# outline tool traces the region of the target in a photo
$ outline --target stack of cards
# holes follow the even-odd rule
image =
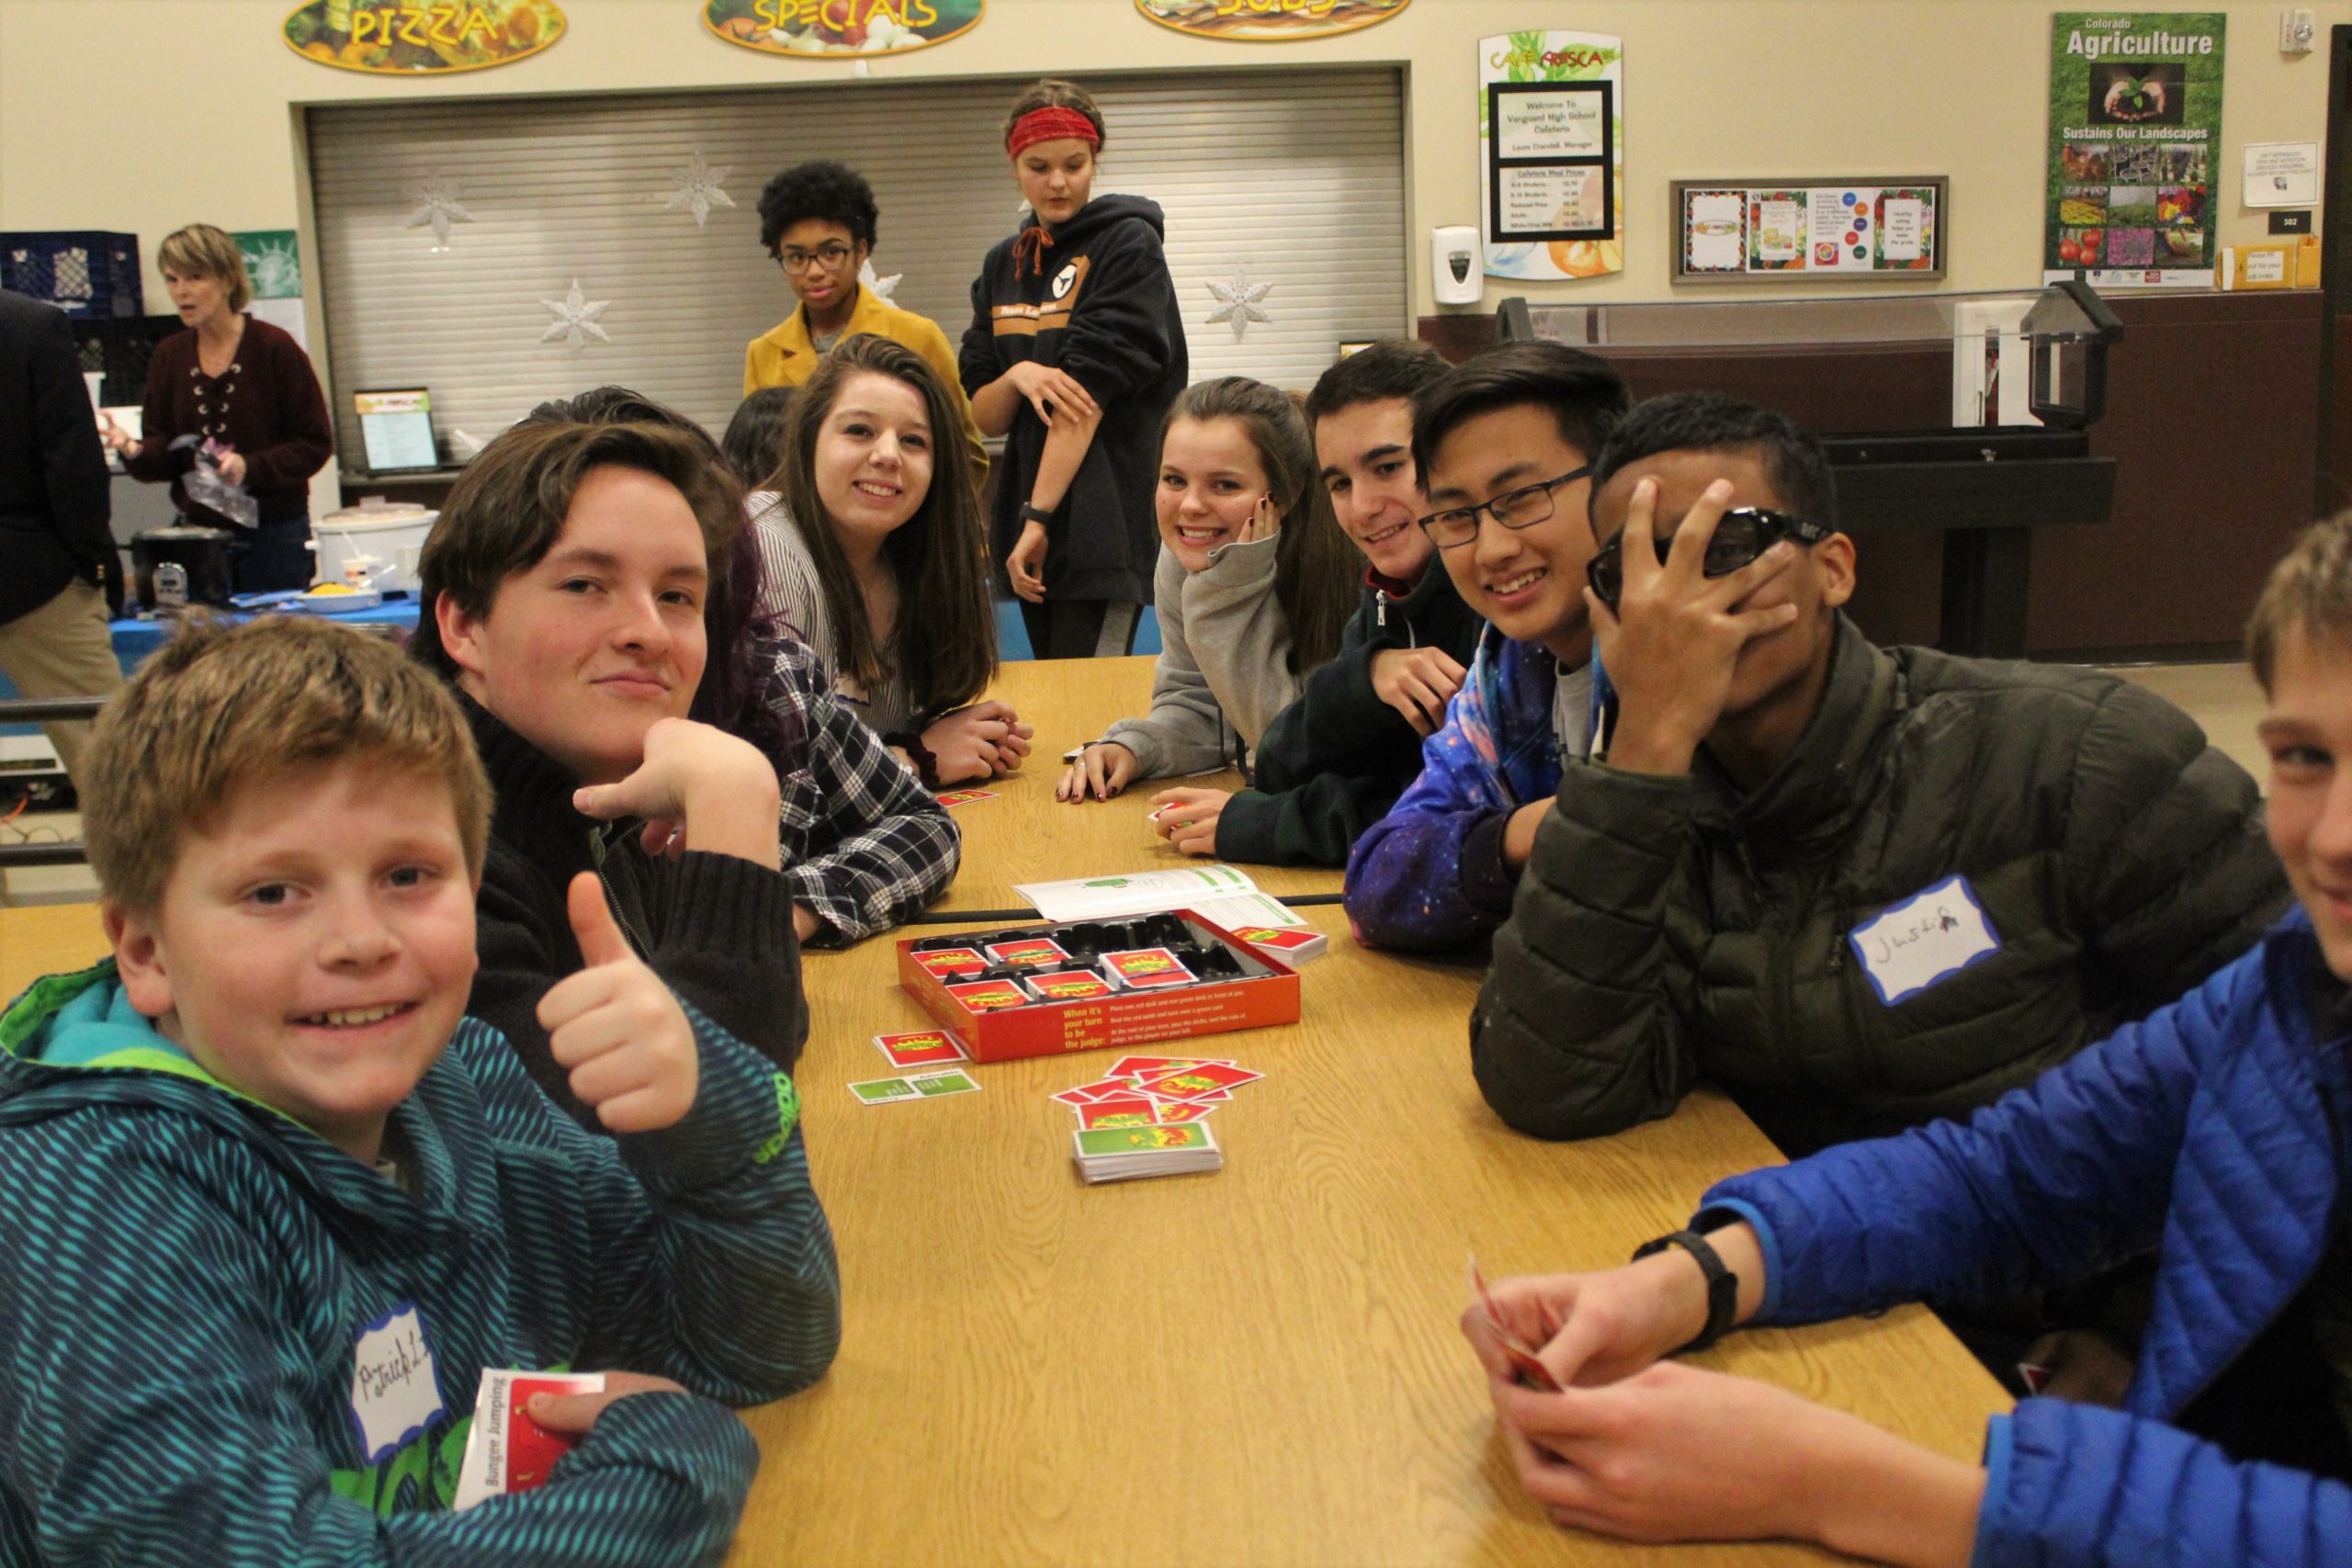
[[[1089,1184],[1219,1169],[1223,1158],[1206,1122],[1184,1125],[1117,1127],[1101,1127],[1075,1132],[1076,1158],[1082,1176]]]
[[[1216,1108],[1230,1099],[1233,1089],[1263,1077],[1229,1060],[1130,1055],[1116,1062],[1102,1079],[1056,1094],[1053,1098],[1071,1107],[1080,1123],[1074,1136],[1074,1156],[1085,1180],[1093,1183],[1222,1168],[1222,1155],[1206,1120]]]
[[[1260,926],[1236,927],[1232,932],[1238,938],[1295,967],[1324,954],[1329,949],[1329,938],[1320,932],[1304,927],[1278,929]]]

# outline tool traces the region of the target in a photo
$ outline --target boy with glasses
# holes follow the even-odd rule
[[[1464,605],[1487,620],[1467,675],[1446,706],[1444,726],[1423,745],[1421,774],[1355,845],[1346,872],[1347,907],[1357,938],[1368,946],[1434,953],[1471,948],[1500,924],[1566,758],[1589,750],[1597,705],[1583,581],[1595,546],[1583,514],[1593,457],[1632,403],[1622,377],[1600,358],[1555,343],[1500,344],[1459,366],[1417,397],[1410,446],[1425,506],[1418,524]]]
[[[745,397],[764,387],[801,387],[839,340],[860,333],[875,333],[913,349],[956,390],[976,488],[987,472],[989,455],[961,389],[956,354],[937,322],[884,299],[860,283],[860,274],[876,243],[878,211],[870,185],[861,175],[835,161],[812,161],[786,169],[769,181],[759,200],[762,243],[781,268],[797,300],[797,309],[777,327],[752,341],[747,350],[743,389]]]
[[[1724,1082],[1768,1134],[1792,1155],[1975,1110],[2188,989],[2250,946],[2288,899],[2253,782],[2175,707],[2140,688],[2090,671],[1960,659],[1921,649],[1877,649],[1839,612],[1855,586],[1854,543],[1836,529],[1835,489],[1820,446],[1781,416],[1717,395],[1675,395],[1643,404],[1615,431],[1593,474],[1590,614],[1617,708],[1605,752],[1569,762],[1544,821],[1471,1024],[1474,1065],[1485,1098],[1514,1127],[1555,1139],[1604,1134],[1670,1112],[1702,1073]]]

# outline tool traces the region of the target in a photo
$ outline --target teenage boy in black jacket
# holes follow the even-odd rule
[[[1421,770],[1421,741],[1442,725],[1447,703],[1463,680],[1483,622],[1463,603],[1417,519],[1424,506],[1410,450],[1413,397],[1448,369],[1435,350],[1418,343],[1387,340],[1339,361],[1324,373],[1306,400],[1320,472],[1340,526],[1368,559],[1364,591],[1335,659],[1307,679],[1298,698],[1277,716],[1256,749],[1252,786],[1232,795],[1210,821],[1189,829],[1209,831],[1217,858],[1252,863],[1343,865],[1359,834],[1382,817]]]

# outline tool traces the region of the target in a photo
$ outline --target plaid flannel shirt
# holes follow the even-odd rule
[[[779,767],[784,875],[822,924],[808,947],[844,946],[901,923],[945,889],[960,864],[960,831],[946,811],[836,695],[817,652],[796,637],[779,637],[766,700],[800,740],[794,768]]]

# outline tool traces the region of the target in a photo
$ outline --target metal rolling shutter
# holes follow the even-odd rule
[[[968,321],[968,286],[987,248],[1014,228],[1020,199],[1001,150],[1001,114],[1015,84],[996,80],[318,107],[308,115],[315,213],[341,451],[361,451],[350,394],[360,388],[424,384],[434,389],[436,426],[486,438],[543,399],[605,382],[629,385],[719,430],[738,401],[745,343],[784,318],[792,299],[759,243],[755,199],[769,175],[803,157],[837,156],[868,175],[881,209],[876,273],[902,275],[895,302],[934,318],[955,342]],[[1343,341],[1409,332],[1400,77],[1392,68],[1148,73],[1092,80],[1112,130],[1097,191],[1132,191],[1157,198],[1169,211],[1168,257],[1183,304],[1194,376],[1245,372],[1289,388],[1309,386]],[[671,176],[696,150],[732,171],[724,184],[736,207],[713,209],[707,229],[665,206]],[[562,298],[576,276],[588,299],[612,301],[600,322],[613,337],[579,354],[539,339],[555,319],[540,301]],[[406,227],[415,187],[435,174],[452,180],[473,221],[454,224],[451,249],[435,254],[429,227]],[[1207,318],[1237,264],[1272,288],[1242,342]]]

